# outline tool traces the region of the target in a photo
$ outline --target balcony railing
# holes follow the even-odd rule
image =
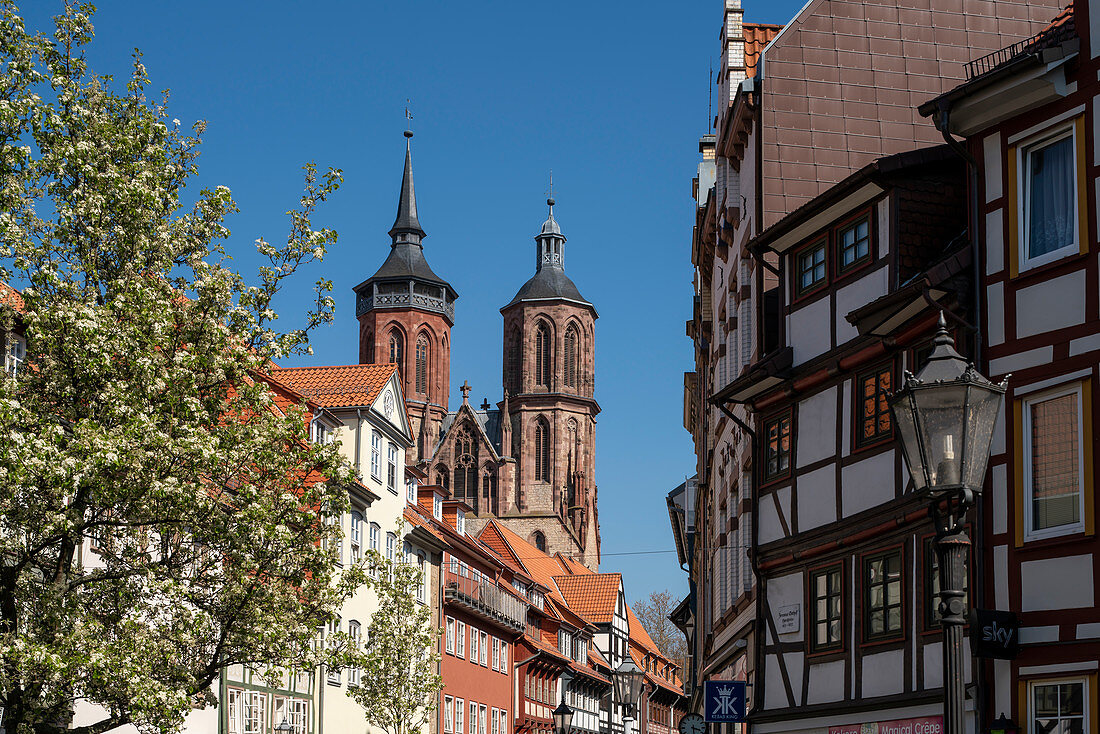
[[[967,64],[967,79],[971,80],[1003,64],[1025,50],[1025,48],[1036,39],[1028,38],[973,60]]]
[[[471,576],[467,576],[447,565],[444,570],[444,581],[445,597],[447,601],[458,604],[473,612],[519,632],[525,630],[527,617],[527,604],[502,588],[496,583],[483,577],[476,579]]]

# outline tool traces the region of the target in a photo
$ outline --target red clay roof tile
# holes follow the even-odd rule
[[[304,396],[327,408],[364,406],[371,405],[397,368],[396,364],[360,364],[356,365],[280,368],[273,370],[273,376]]]
[[[16,313],[23,313],[25,309],[25,303],[20,292],[5,282],[0,281],[0,305],[10,305],[14,309]]]

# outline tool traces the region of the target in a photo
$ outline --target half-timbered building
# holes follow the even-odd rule
[[[1097,406],[1094,399],[1100,374],[1100,301],[1098,297],[1097,188],[1100,183],[1097,98],[1100,93],[1100,2],[1073,2],[1039,35],[970,64],[966,83],[921,107],[944,132],[964,138],[973,163],[971,218],[981,235],[975,263],[980,291],[981,369],[997,381],[1011,373],[1002,421],[995,432],[977,546],[985,565],[981,607],[1018,613],[1020,650],[1016,659],[985,661],[987,721],[1004,713],[1026,732],[1098,730],[1100,623],[1096,582],[1100,561],[1095,495]]]

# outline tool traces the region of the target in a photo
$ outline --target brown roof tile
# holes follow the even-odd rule
[[[553,578],[561,594],[574,612],[598,624],[610,623],[614,615],[619,589],[621,585],[621,573],[594,573],[585,575],[560,575]]]
[[[25,309],[25,303],[20,292],[5,282],[0,281],[0,305],[9,305],[18,313],[23,313]]]
[[[744,58],[746,69],[746,77],[753,77],[756,72],[756,65],[764,48],[784,26],[771,24],[745,23],[742,25],[744,41]]]

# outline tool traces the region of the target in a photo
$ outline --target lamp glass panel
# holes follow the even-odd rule
[[[924,455],[928,463],[929,489],[935,491],[942,487],[961,484],[961,464],[964,451],[964,415],[966,411],[966,389],[965,384],[948,384],[913,389],[913,400],[916,406],[916,417],[920,436],[923,441]]]
[[[983,483],[988,462],[992,436],[1002,401],[1002,393],[979,386],[970,386],[969,391],[969,408],[967,412],[967,442],[963,483],[979,492]]]
[[[920,437],[913,409],[913,404],[910,393],[904,393],[892,402],[895,421],[906,461],[914,483],[914,490],[919,492],[927,486],[928,482],[920,449]]]

